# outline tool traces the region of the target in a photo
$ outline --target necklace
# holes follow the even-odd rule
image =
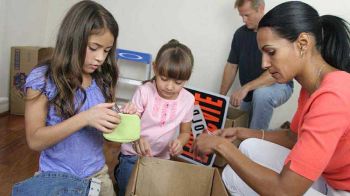
[[[315,92],[317,89],[317,82],[319,79],[319,77],[323,68],[325,65],[322,65],[319,70],[317,75],[317,79],[315,83],[314,90]]]
[[[318,75],[318,79],[322,70],[325,65],[322,65],[319,70],[318,73],[317,77]]]

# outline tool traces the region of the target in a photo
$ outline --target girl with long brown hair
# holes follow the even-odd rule
[[[91,1],[81,1],[73,6],[68,12],[62,22],[58,33],[56,45],[51,59],[33,70],[27,79],[25,87],[28,99],[25,111],[26,134],[29,147],[36,151],[41,151],[40,162],[40,172],[55,171],[69,173],[81,178],[89,178],[96,177],[102,181],[102,185],[100,195],[115,195],[112,182],[108,174],[108,168],[105,163],[105,158],[102,151],[103,145],[102,133],[111,133],[120,122],[121,118],[116,112],[111,109],[115,101],[115,93],[118,75],[118,70],[115,56],[116,52],[116,42],[119,30],[118,25],[111,13],[98,3]]]

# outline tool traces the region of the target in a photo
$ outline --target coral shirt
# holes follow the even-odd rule
[[[191,93],[184,89],[181,90],[176,100],[166,100],[159,96],[156,87],[155,82],[148,82],[143,85],[139,86],[132,99],[132,102],[137,109],[137,113],[141,115],[141,136],[149,142],[154,157],[169,159],[169,148],[168,146],[169,142],[173,140],[178,126],[182,123],[186,123],[192,121],[193,117],[194,96]],[[137,154],[132,147],[131,142],[122,144],[121,152],[125,155],[135,155]]]
[[[335,189],[350,191],[350,86],[350,74],[342,71],[330,72],[324,77],[321,85],[317,91],[313,93],[311,98],[305,89],[301,89],[298,104],[298,108],[291,124],[291,129],[298,133],[298,140],[285,161],[285,165],[291,160],[290,169],[309,180],[316,181],[321,174],[325,179],[328,185]]]

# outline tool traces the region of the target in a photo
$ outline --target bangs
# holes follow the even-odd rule
[[[160,61],[157,67],[157,72],[161,75],[174,79],[179,80],[189,80],[190,77],[192,73],[193,61],[190,56],[186,55],[181,55],[174,53],[169,53],[164,55],[169,55],[169,58],[161,58],[164,60],[160,60]]]

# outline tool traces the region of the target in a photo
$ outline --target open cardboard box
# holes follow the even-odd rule
[[[241,110],[234,108],[229,107],[227,113],[227,117],[225,121],[225,128],[234,127],[243,127],[248,128],[249,126],[249,112]],[[216,156],[214,163],[215,166],[222,167],[226,165],[226,161],[221,157],[220,156]],[[241,142],[240,140],[236,140],[233,143],[237,148]]]
[[[147,157],[141,156],[137,161],[131,175],[126,191],[126,196],[204,196],[227,196],[227,193],[218,170],[215,168],[180,162]]]

